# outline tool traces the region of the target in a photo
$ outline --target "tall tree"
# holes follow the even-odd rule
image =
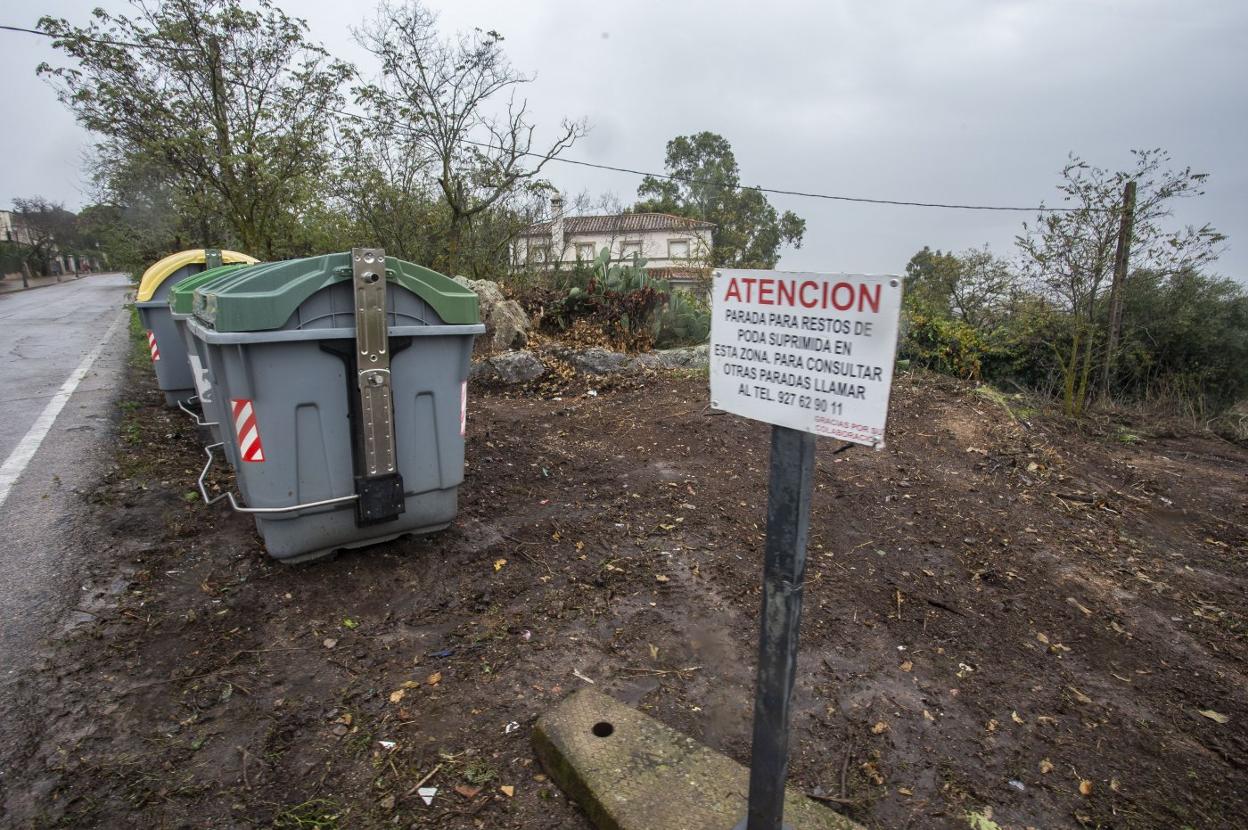
[[[920,308],[924,311],[948,317],[951,312],[951,296],[961,273],[962,263],[952,252],[947,253],[926,247],[915,253],[905,267],[905,301],[908,308]]]
[[[239,0],[165,0],[156,4],[132,0],[133,17],[95,9],[92,21],[80,28],[63,19],[43,17],[38,28],[54,36],[54,45],[75,61],[73,66],[40,65],[38,72],[52,80],[60,97],[85,127],[106,139],[114,155],[139,156],[161,167],[184,203],[193,202],[222,216],[246,251],[272,256],[283,220],[312,199],[328,161],[325,138],[330,110],[341,104],[339,86],[352,75],[351,66],[330,58],[323,48],[308,41],[306,22],[288,16],[269,0],[255,0],[256,10],[245,8]]]
[[[436,16],[419,3],[382,2],[373,21],[356,35],[362,44],[381,61],[381,75],[377,82],[360,90],[360,103],[371,111],[386,112],[387,125],[396,141],[407,145],[415,159],[427,165],[449,212],[445,253],[438,265],[453,274],[461,268],[464,244],[472,225],[487,212],[523,191],[534,192],[551,189],[539,176],[545,165],[571,147],[586,131],[585,123],[565,120],[550,143],[537,143],[525,100],[516,98],[520,89],[532,80],[513,69],[501,47],[503,36],[497,32],[477,30],[448,39],[438,32]]]
[[[958,255],[959,272],[950,295],[950,303],[954,315],[976,329],[987,330],[1000,321],[1001,311],[1008,296],[1015,286],[1015,275],[1008,261],[995,255],[986,245],[982,248],[967,250]]]
[[[1133,150],[1134,168],[1117,172],[1093,166],[1073,154],[1063,170],[1058,189],[1070,210],[1040,214],[1034,224],[1026,224],[1017,239],[1022,264],[1039,289],[1066,311],[1070,322],[1069,339],[1054,346],[1062,366],[1064,407],[1067,414],[1081,415],[1087,400],[1089,379],[1097,357],[1098,323],[1113,266],[1120,221],[1119,202],[1127,180],[1137,182],[1134,235],[1131,258],[1133,265],[1166,274],[1199,267],[1217,258],[1225,237],[1208,225],[1166,230],[1163,221],[1171,216],[1174,200],[1202,195],[1206,174],[1193,172],[1190,168],[1170,169],[1170,155],[1161,149]]]
[[[791,211],[778,212],[761,191],[741,188],[739,168],[730,143],[720,135],[705,131],[691,136],[678,136],[667,143],[665,165],[669,178],[645,177],[639,187],[635,210],[666,212],[714,223],[711,264],[716,266],[766,268],[775,267],[782,244],[800,249],[806,222]]]
[[[79,240],[75,215],[60,204],[39,196],[13,199],[15,211],[25,229],[28,240],[27,260],[33,268],[46,275],[50,273],[52,260],[60,253],[73,253]]]

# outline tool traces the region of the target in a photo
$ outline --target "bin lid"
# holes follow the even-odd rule
[[[207,284],[220,277],[247,266],[246,262],[234,264],[224,265],[201,272],[181,281],[171,289],[168,300],[171,311],[176,314],[189,315],[193,308],[193,294],[196,289]]]
[[[219,332],[267,331],[281,328],[301,304],[321,289],[353,279],[350,251],[320,256],[252,266],[212,281],[194,292],[193,314]],[[388,281],[413,293],[430,306],[446,325],[469,325],[479,323],[478,298],[474,292],[449,278],[430,269],[392,257],[386,257],[386,277]]]
[[[161,284],[180,269],[188,265],[203,264],[207,261],[207,249],[200,248],[182,251],[165,257],[148,268],[142,276],[136,298],[137,303],[150,301]],[[259,261],[248,255],[228,250],[220,250],[222,263],[255,263]]]

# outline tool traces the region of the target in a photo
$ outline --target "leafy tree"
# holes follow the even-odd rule
[[[1121,395],[1163,402],[1190,415],[1205,417],[1209,412],[1231,406],[1248,395],[1248,294],[1240,284],[1228,279],[1208,276],[1187,268],[1171,274],[1147,270],[1135,271],[1124,290],[1123,353],[1115,368],[1114,391]]]
[[[950,299],[960,275],[963,263],[952,253],[945,253],[939,250],[932,251],[927,245],[913,256],[905,267],[905,285],[904,298],[908,308],[920,308],[929,314],[948,317],[951,312]]]
[[[1072,153],[1058,188],[1070,211],[1042,213],[1033,224],[1026,224],[1016,240],[1024,268],[1038,289],[1068,315],[1070,337],[1052,345],[1059,355],[1063,373],[1063,401],[1066,414],[1081,415],[1088,398],[1088,385],[1097,354],[1098,324],[1112,271],[1120,221],[1119,201],[1126,181],[1138,183],[1131,261],[1140,267],[1168,273],[1197,268],[1215,259],[1225,238],[1208,225],[1172,230],[1163,227],[1175,199],[1201,195],[1207,175],[1187,169],[1169,169],[1170,157],[1164,150],[1134,150],[1135,168],[1116,172],[1090,165]]]
[[[959,319],[974,328],[982,330],[992,329],[1000,321],[1002,308],[1016,284],[1015,274],[1007,261],[997,256],[986,245],[982,248],[967,250],[958,255],[959,270],[949,296],[952,313]]]
[[[273,256],[284,221],[313,199],[328,161],[324,139],[329,122],[327,112],[340,104],[339,87],[354,71],[307,40],[307,23],[288,16],[269,0],[256,0],[256,11],[244,7],[240,0],[164,0],[156,4],[132,0],[136,12],[130,16],[95,9],[92,21],[80,28],[63,19],[43,17],[38,24],[76,64],[57,68],[43,63],[37,72],[51,79],[60,97],[85,127],[103,137],[109,148],[104,158],[139,158],[160,168],[161,178],[175,190],[174,203],[221,217],[247,252]]]
[[[26,261],[36,270],[45,275],[51,273],[51,264],[57,253],[72,253],[77,246],[79,241],[75,215],[60,204],[39,196],[14,199],[14,208],[27,232],[29,241],[26,251]]]
[[[670,180],[646,176],[638,189],[639,200],[633,210],[664,212],[714,223],[711,266],[770,268],[775,267],[782,244],[800,248],[805,229],[805,220],[790,211],[778,212],[760,191],[741,187],[738,165],[730,144],[724,137],[709,131],[689,136],[678,136],[667,143],[665,166]]]
[[[537,145],[525,101],[515,98],[520,88],[532,80],[513,69],[501,47],[503,36],[495,31],[476,30],[447,41],[437,31],[436,16],[417,1],[407,5],[383,1],[373,22],[357,35],[362,44],[381,61],[381,75],[377,82],[359,90],[360,103],[371,111],[386,112],[390,133],[395,145],[407,148],[412,163],[430,171],[448,211],[444,254],[434,265],[450,273],[460,272],[466,243],[474,223],[518,194],[543,192],[552,188],[539,176],[545,165],[571,147],[587,131],[584,123],[565,120],[552,143]],[[507,239],[497,248],[505,253]]]

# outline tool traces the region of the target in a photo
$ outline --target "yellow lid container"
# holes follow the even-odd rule
[[[158,261],[146,270],[141,279],[136,298],[137,303],[151,301],[157,290],[166,279],[187,265],[206,263],[207,255],[206,248],[187,250],[170,255]],[[259,261],[247,254],[221,249],[221,264],[232,264],[237,263],[254,264]]]

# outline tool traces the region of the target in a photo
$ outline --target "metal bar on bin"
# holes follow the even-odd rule
[[[397,470],[386,305],[386,259],[384,250],[379,248],[352,248],[352,270],[355,305],[356,339],[355,355],[360,416],[356,425],[361,433],[356,440],[362,456],[357,461],[356,492],[359,498],[357,509],[357,524],[364,525],[393,520],[405,510],[402,478]]]
[[[198,427],[209,427],[220,426],[217,422],[204,421],[199,414],[189,409],[185,404],[199,402],[199,395],[189,397],[185,401],[181,400],[177,401],[178,408],[191,417]]]
[[[228,500],[233,511],[242,513],[270,515],[295,512],[301,510],[346,503],[356,501],[360,496],[351,495],[298,504],[284,507],[260,508],[251,508],[240,505],[232,491],[227,490],[214,497],[208,495],[205,480],[215,461],[213,450],[223,446],[223,441],[206,445],[205,450],[208,459],[196,481],[201,495],[207,505],[212,505],[224,499]]]
[[[205,248],[205,270],[208,270],[219,267],[223,264],[223,258],[220,250],[213,248]]]

